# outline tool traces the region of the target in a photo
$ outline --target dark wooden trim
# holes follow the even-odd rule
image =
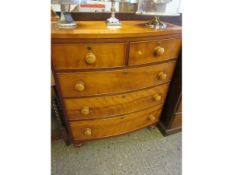
[[[79,21],[105,21],[110,17],[110,13],[89,13],[73,12],[72,15],[73,19]],[[116,17],[122,21],[137,20],[151,20],[152,18],[152,16],[147,16],[137,15],[134,13],[116,13]],[[170,16],[164,17],[160,17],[161,20],[165,22],[169,22],[177,25],[182,26],[182,14],[179,16],[174,16],[168,17]],[[61,14],[59,13],[58,13],[59,15]]]
[[[182,131],[182,128],[180,127],[178,128],[168,129],[162,124],[164,123],[159,122],[157,126],[161,133],[165,136],[166,136],[177,133],[178,132]]]
[[[159,128],[160,130],[165,136],[176,132],[181,131],[181,128],[177,128],[171,129],[171,126],[176,116],[175,114],[177,109],[177,105],[178,105],[182,95],[181,96],[182,92],[182,50],[178,59],[177,58],[177,63],[174,71],[173,78],[170,83],[166,100],[164,106],[159,123]]]

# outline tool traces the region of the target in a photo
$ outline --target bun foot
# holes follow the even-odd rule
[[[80,148],[84,143],[85,142],[75,142],[74,145],[74,147]]]
[[[152,125],[148,126],[148,129],[152,129],[156,128],[156,125]]]

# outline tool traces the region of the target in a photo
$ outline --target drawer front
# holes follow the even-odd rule
[[[68,120],[81,120],[99,118],[103,118],[132,113],[138,111],[160,104],[162,104],[165,100],[168,88],[168,84],[167,84],[147,89],[119,95],[109,96],[96,97],[84,98],[68,99],[64,99],[64,103]]]
[[[170,81],[175,66],[175,62],[164,63],[164,64],[148,66],[137,68],[133,68],[120,70],[102,71],[85,72],[67,73],[58,73],[57,75],[59,84],[61,91],[63,97],[77,97],[97,95],[103,94],[116,93],[128,92],[133,90],[137,90],[150,87],[164,83]]]
[[[74,140],[88,140],[107,137],[114,136],[122,134],[142,128],[153,124],[158,122],[162,106],[163,105],[158,105],[158,106],[142,111],[135,113],[127,115],[124,115],[117,117],[103,119],[99,119],[82,121],[74,121],[69,123],[71,129],[72,135]]]
[[[156,62],[165,60],[177,58],[179,55],[180,50],[181,46],[181,39],[169,39],[165,40],[158,40],[152,41],[146,42],[148,41],[142,42],[133,42],[130,44],[129,63],[127,64],[132,65],[138,65],[143,64]]]
[[[85,69],[100,68],[115,67],[119,67],[124,66],[125,62],[125,54],[126,48],[124,43],[107,43],[103,44],[53,44],[52,47],[52,59],[54,67],[57,70],[68,69]]]

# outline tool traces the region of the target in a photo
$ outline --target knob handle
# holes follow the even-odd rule
[[[79,81],[75,84],[74,88],[76,91],[80,91],[80,92],[85,90],[85,86],[84,82],[80,81]]]
[[[90,128],[86,128],[84,132],[85,135],[90,136],[92,134],[92,130]]]
[[[157,94],[156,93],[153,97],[156,101],[160,101],[162,99],[161,95]]]
[[[151,121],[155,121],[156,117],[155,116],[151,114],[151,115],[148,116],[148,119]]]
[[[154,55],[159,56],[163,55],[165,51],[166,50],[162,47],[159,46],[155,48],[154,51]]]
[[[163,72],[159,72],[158,77],[159,80],[165,80],[167,78],[167,74]]]
[[[137,54],[141,56],[143,54],[141,50],[140,49],[137,53],[139,53]]]
[[[86,115],[90,113],[90,111],[89,107],[84,107],[81,109],[81,113],[85,115]]]
[[[87,64],[94,64],[96,61],[96,57],[94,53],[90,52],[87,54],[85,59]]]

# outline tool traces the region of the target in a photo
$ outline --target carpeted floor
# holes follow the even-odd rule
[[[182,152],[181,143],[181,133],[174,134],[164,138],[157,128],[150,130],[146,128],[129,134],[112,138],[89,142],[80,148],[74,148],[72,145],[67,147],[62,140],[56,141],[52,143],[52,175],[181,175],[181,150]]]

